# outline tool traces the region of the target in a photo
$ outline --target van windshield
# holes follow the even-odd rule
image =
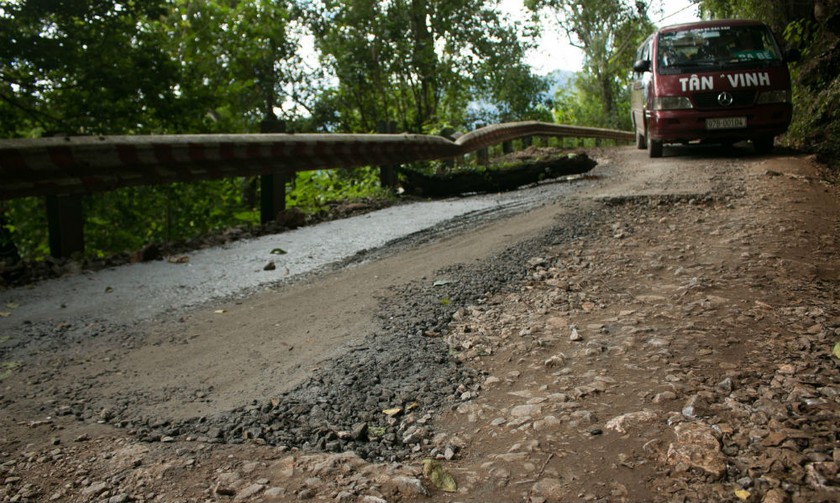
[[[681,73],[693,67],[697,67],[701,70],[736,66],[753,66],[758,63],[770,66],[782,63],[781,54],[769,29],[763,26],[724,26],[720,27],[699,28],[660,33],[658,40],[658,71],[663,74]]]

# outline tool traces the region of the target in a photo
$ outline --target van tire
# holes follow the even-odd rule
[[[646,149],[647,147],[647,142],[646,137],[643,133],[642,135],[636,128],[635,134],[636,144],[637,149],[642,150]]]
[[[661,140],[656,140],[649,138],[647,142],[648,152],[650,158],[657,158],[662,157],[663,153],[663,144]]]
[[[765,137],[757,138],[752,140],[753,145],[755,153],[761,155],[769,154],[773,150],[774,142],[774,136],[767,136]]]

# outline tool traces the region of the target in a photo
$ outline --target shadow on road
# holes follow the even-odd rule
[[[783,153],[793,153],[791,149],[780,147],[775,147],[773,153],[761,156],[755,152],[751,143],[743,140],[730,146],[717,144],[702,144],[698,143],[682,144],[666,144],[663,149],[663,157],[688,157],[702,159],[740,158],[761,157],[769,157]]]

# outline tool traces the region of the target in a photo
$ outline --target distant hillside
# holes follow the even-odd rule
[[[576,77],[575,72],[559,69],[551,72],[545,76],[550,81],[550,88],[547,95],[551,98],[555,96],[558,89],[571,88],[574,84]]]
[[[470,102],[467,109],[468,117],[468,121],[474,125],[481,124],[491,124],[499,121],[499,110],[497,106],[485,97],[480,97]],[[549,83],[549,90],[544,94],[544,99],[550,100],[554,100],[556,94],[559,89],[568,88],[572,87],[576,78],[575,72],[559,69],[549,73],[543,77],[547,79]]]

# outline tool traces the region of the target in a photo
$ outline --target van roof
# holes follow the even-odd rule
[[[665,32],[682,31],[687,29],[708,28],[712,28],[724,26],[765,26],[764,23],[756,20],[740,19],[722,19],[720,20],[712,20],[666,26],[658,30],[659,33]]]

